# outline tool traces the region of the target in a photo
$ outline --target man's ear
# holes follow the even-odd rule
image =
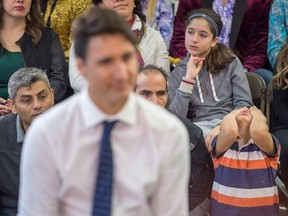
[[[54,89],[52,88],[50,88],[51,99],[53,102],[52,107],[54,104]]]
[[[8,99],[7,101],[7,105],[11,110],[13,114],[17,114],[18,113],[16,109],[15,104],[11,99]]]
[[[84,61],[84,60],[78,57],[76,57],[76,65],[79,71],[82,76],[86,77],[86,71],[85,68],[86,70],[86,65]]]

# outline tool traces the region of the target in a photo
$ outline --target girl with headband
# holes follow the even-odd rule
[[[185,45],[188,52],[186,57],[175,67],[174,71],[170,74],[168,92],[169,96],[168,109],[172,112],[182,117],[187,118],[196,124],[202,129],[208,149],[210,149],[210,141],[219,131],[219,125],[223,117],[235,109],[252,105],[252,99],[247,79],[242,65],[239,59],[233,53],[233,52],[224,45],[217,43],[219,34],[223,25],[220,16],[211,10],[202,8],[194,11],[188,15],[185,25]]]

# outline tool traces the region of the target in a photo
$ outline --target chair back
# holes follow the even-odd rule
[[[246,75],[249,85],[254,105],[258,107],[262,112],[265,116],[265,98],[266,86],[265,82],[262,77],[257,74],[253,72],[247,72]]]
[[[273,101],[273,89],[272,82],[270,82],[266,90],[266,111],[265,115],[267,120],[267,124],[269,128],[270,129],[271,111],[271,104]]]

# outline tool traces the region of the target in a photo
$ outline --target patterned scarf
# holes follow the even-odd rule
[[[136,45],[137,51],[137,58],[139,62],[141,68],[142,67],[145,65],[145,64],[140,51],[139,44]],[[140,38],[141,34],[140,36],[140,32],[138,29],[133,31],[137,38]],[[133,16],[128,22],[128,24],[132,27],[133,24],[135,19],[134,18]]]

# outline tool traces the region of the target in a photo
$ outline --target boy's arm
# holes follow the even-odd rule
[[[254,106],[250,108],[250,113],[252,118],[250,126],[250,135],[254,143],[263,151],[268,154],[275,154],[275,147],[272,136],[269,132],[268,125],[267,127],[266,121],[267,121],[265,117],[260,110]]]
[[[241,109],[236,109],[238,110],[234,110],[224,117],[220,127],[220,131],[218,136],[215,148],[215,155],[217,155],[227,150],[235,141],[238,135],[238,126],[236,120],[236,118]]]

